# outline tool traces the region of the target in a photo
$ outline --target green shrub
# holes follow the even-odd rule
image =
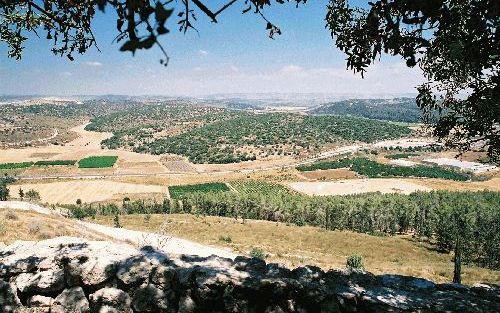
[[[13,210],[10,209],[5,212],[5,218],[9,220],[18,220],[18,216],[14,210]]]
[[[219,237],[219,241],[229,244],[232,243],[232,239],[229,235],[227,236],[221,236]]]
[[[114,227],[117,228],[122,228],[122,225],[120,224],[119,215],[117,214],[116,213],[113,220],[114,224]]]
[[[25,194],[29,201],[39,201],[41,198],[39,192],[33,189],[29,189]]]
[[[346,265],[346,267],[350,270],[364,270],[364,267],[363,260],[362,256],[357,254],[353,254],[347,258]]]
[[[249,254],[251,257],[260,259],[264,260],[266,257],[266,255],[263,249],[256,247],[252,247],[249,253]]]

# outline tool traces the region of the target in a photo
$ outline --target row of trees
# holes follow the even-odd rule
[[[332,230],[347,230],[378,235],[415,234],[418,238],[435,243],[437,250],[445,252],[459,251],[464,262],[494,269],[500,269],[500,234],[498,226],[500,222],[500,193],[487,191],[479,192],[451,192],[447,191],[417,192],[409,195],[377,193],[351,196],[309,197],[297,194],[291,194],[284,191],[271,194],[211,193],[190,193],[178,200],[166,200],[162,202],[146,202],[142,201],[126,202],[120,207],[115,204],[75,206],[70,207],[74,217],[81,218],[102,214],[107,215],[141,213],[188,213],[198,215],[220,216],[247,219],[255,219],[314,226]]]
[[[421,122],[421,113],[416,104],[415,99],[411,98],[398,98],[394,99],[355,99],[345,100],[324,104],[311,111],[314,114],[326,114],[345,115],[358,116],[373,119],[413,123]]]
[[[373,178],[382,177],[418,177],[439,178],[460,181],[465,181],[470,180],[472,176],[470,174],[436,166],[426,166],[422,165],[406,166],[398,166],[380,163],[361,157],[354,158],[345,158],[333,161],[321,161],[308,165],[302,165],[297,167],[297,170],[302,171],[308,171],[332,169],[345,168],[349,168],[361,175]]]

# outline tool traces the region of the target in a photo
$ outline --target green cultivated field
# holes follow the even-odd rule
[[[49,160],[45,161],[38,161],[33,164],[36,166],[64,166],[75,165],[77,161],[75,160]]]
[[[352,159],[346,158],[335,161],[324,161],[318,162],[308,165],[298,166],[296,170],[303,171],[308,171],[332,169],[343,168],[349,167],[352,170],[360,174],[371,178],[384,177],[418,177],[439,178],[460,181],[466,181],[470,179],[470,175],[452,170],[437,167],[423,166],[406,167],[383,164],[364,158],[354,158]]]
[[[0,163],[0,169],[19,169],[31,167],[33,164],[33,162],[22,162],[20,163]]]
[[[263,181],[255,180],[249,180],[245,181],[236,181],[229,183],[238,193],[247,195],[252,194],[263,194],[267,195],[280,194],[289,194],[293,193],[293,192],[281,184]]]
[[[190,194],[196,193],[217,192],[225,192],[230,191],[229,187],[223,183],[204,183],[203,184],[172,186],[169,187],[169,192],[171,197],[176,199],[181,198]]]
[[[116,162],[118,158],[117,156],[92,156],[80,160],[78,163],[78,167],[81,168],[106,168],[113,167],[113,166]]]

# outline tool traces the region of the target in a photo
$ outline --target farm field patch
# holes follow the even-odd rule
[[[45,160],[41,161],[38,161],[33,164],[36,166],[64,166],[75,165],[77,161],[75,160]]]
[[[321,196],[344,195],[356,194],[373,192],[390,193],[398,193],[409,194],[416,191],[430,191],[430,188],[411,181],[399,179],[380,179],[358,179],[342,180],[330,182],[294,182],[287,184],[294,190],[312,196]]]
[[[15,196],[20,187],[26,192],[31,189],[38,191],[40,194],[42,203],[58,204],[74,204],[78,198],[87,203],[104,201],[117,199],[122,200],[123,195],[132,194],[163,194],[166,196],[167,188],[162,186],[142,184],[124,183],[107,180],[71,180],[69,181],[46,182],[40,183],[18,183],[11,185],[12,193]]]
[[[176,186],[172,186],[168,187],[171,198],[180,198],[187,195],[194,193],[201,192],[227,192],[231,189],[224,183],[219,183],[206,183],[191,185]]]
[[[358,175],[354,172],[348,169],[344,169],[335,169],[319,170],[303,172],[299,172],[299,176],[305,177],[306,179],[315,180],[328,180],[349,179],[353,179],[358,178]]]
[[[229,183],[233,188],[236,192],[247,195],[255,194],[270,195],[275,195],[281,193],[292,193],[292,191],[283,185],[278,183],[271,182],[267,182],[262,180],[241,180],[239,181],[233,181]]]
[[[113,167],[113,166],[116,162],[118,160],[118,156],[92,156],[81,159],[78,163],[78,167],[81,168],[106,168]]]
[[[0,163],[0,169],[22,169],[30,167],[33,165],[33,162],[20,162],[18,163]]]

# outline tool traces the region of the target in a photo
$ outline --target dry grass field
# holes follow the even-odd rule
[[[407,180],[391,178],[387,179],[378,178],[376,179],[360,179],[342,180],[327,182],[292,182],[288,184],[292,189],[305,194],[313,196],[345,195],[352,194],[357,194],[370,192],[393,193],[399,193],[408,194],[417,191],[428,191],[432,189]]]
[[[345,231],[328,231],[313,227],[300,227],[271,222],[247,220],[244,225],[241,220],[217,217],[198,217],[191,215],[151,215],[149,221],[142,215],[122,215],[119,222],[126,228],[154,232],[158,230],[167,217],[168,231],[177,236],[205,244],[232,248],[236,252],[246,254],[254,247],[262,249],[267,255],[267,262],[278,262],[290,267],[308,264],[319,266],[324,269],[345,267],[346,258],[353,253],[362,254],[367,270],[377,274],[392,273],[422,277],[439,282],[450,282],[452,278],[453,266],[451,254],[438,253],[429,244],[416,242],[410,237],[379,237]],[[476,267],[466,266],[463,270],[463,280],[467,285],[482,281],[483,282],[500,283],[500,271],[493,271]],[[113,216],[99,216],[93,221],[106,225],[113,225]]]
[[[24,183],[11,185],[12,194],[16,197],[18,189],[22,188],[25,192],[31,189],[38,191],[41,197],[41,202],[53,204],[74,204],[78,198],[87,203],[121,199],[131,194],[143,195],[145,197],[150,197],[155,194],[167,194],[166,187],[155,185],[123,183],[106,180],[66,180],[66,181],[31,183]]]
[[[330,169],[328,170],[322,170],[302,172],[298,172],[297,174],[303,177],[308,180],[330,180],[349,179],[353,179],[358,178],[358,174],[348,169]]]
[[[42,240],[52,238],[59,236],[71,236],[96,240],[107,240],[108,238],[103,236],[97,235],[84,229],[69,219],[52,215],[47,215],[41,214],[31,211],[19,211],[0,209],[0,241],[7,245],[17,240]]]

